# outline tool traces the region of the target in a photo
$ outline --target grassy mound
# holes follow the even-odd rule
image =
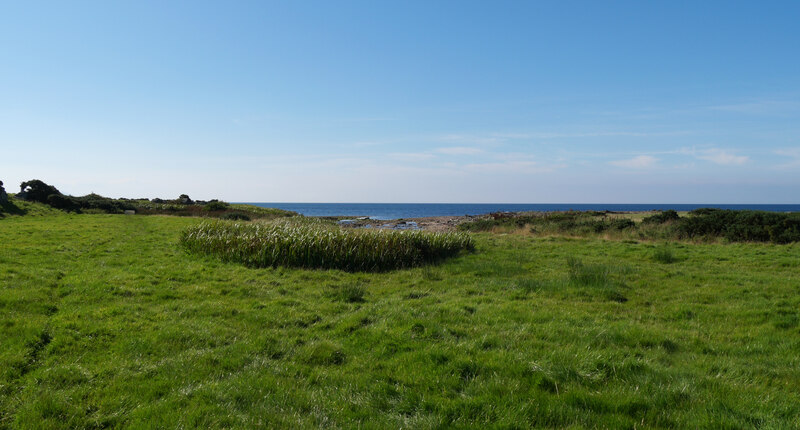
[[[470,235],[453,233],[435,233],[419,231],[391,231],[345,230],[319,222],[242,223],[211,220],[185,230],[181,238],[182,245],[191,252],[215,255],[225,261],[239,262],[252,267],[280,266],[314,268],[337,269],[348,271],[383,271],[417,266],[438,261],[457,254],[463,250],[474,250],[474,244]]]

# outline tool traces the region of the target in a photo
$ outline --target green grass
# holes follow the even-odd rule
[[[222,221],[208,221],[185,230],[181,237],[181,244],[190,252],[215,256],[225,261],[242,263],[251,267],[274,267],[278,266],[335,269],[350,271],[381,271],[412,267],[436,262],[464,251],[474,250],[474,243],[469,235],[461,233],[436,233],[421,231],[399,231],[342,229],[333,224],[305,218],[300,219],[253,223]]]
[[[800,428],[800,245],[673,243],[669,246],[680,259],[668,265],[652,259],[659,245],[631,241],[475,234],[477,251],[431,266],[373,274],[284,268],[255,268],[187,254],[178,243],[183,230],[202,221],[184,217],[52,214],[39,216],[7,216],[0,221],[0,428],[325,428],[543,427],[610,428]],[[614,300],[610,292],[620,292],[628,301]]]
[[[665,244],[656,248],[653,253],[653,259],[658,262],[666,264],[670,264],[679,260],[674,253],[672,248],[669,244]]]

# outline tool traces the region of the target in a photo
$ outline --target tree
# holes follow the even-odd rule
[[[49,185],[38,179],[34,179],[26,182],[22,182],[20,186],[20,193],[15,197],[25,200],[39,202],[47,204],[49,195],[63,195],[60,191],[53,186]]]

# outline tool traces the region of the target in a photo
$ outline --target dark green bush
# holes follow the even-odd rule
[[[672,221],[676,221],[680,219],[680,217],[676,211],[671,209],[669,210],[663,211],[659,214],[654,215],[644,218],[642,222],[648,224],[663,224]]]
[[[228,203],[214,200],[204,205],[203,209],[207,211],[221,211],[226,210],[230,207]]]
[[[113,199],[93,193],[88,195],[76,198],[82,209],[96,209],[101,210],[107,213],[121,213],[127,210],[135,210],[135,206],[129,201],[121,199]]]
[[[800,213],[783,213],[741,210],[701,209],[691,212],[692,216],[681,218],[677,228],[678,233],[682,236],[691,238],[704,237],[721,237],[731,241],[750,241],[784,243],[800,241]]]
[[[71,196],[67,196],[60,194],[52,194],[47,197],[47,204],[52,207],[55,208],[71,212],[80,212],[81,208],[80,202],[75,198]]]
[[[48,197],[52,195],[63,195],[56,187],[47,184],[40,180],[36,179],[20,183],[20,192],[15,196],[20,199],[48,204]]]
[[[228,212],[220,216],[221,219],[230,220],[234,220],[249,221],[251,220],[250,216],[244,213],[238,212]]]
[[[633,220],[625,218],[619,218],[617,219],[613,219],[610,223],[610,228],[617,230],[622,230],[630,228],[635,228],[636,224]]]

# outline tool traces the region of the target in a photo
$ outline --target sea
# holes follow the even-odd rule
[[[479,215],[497,212],[520,212],[527,211],[540,212],[563,211],[606,211],[619,212],[665,210],[688,211],[700,208],[714,208],[744,210],[754,210],[778,212],[800,212],[800,204],[573,204],[466,204],[450,203],[446,204],[434,203],[310,203],[248,202],[252,205],[294,211],[306,216],[330,216],[367,217],[377,220],[387,220],[436,216],[450,216]]]

